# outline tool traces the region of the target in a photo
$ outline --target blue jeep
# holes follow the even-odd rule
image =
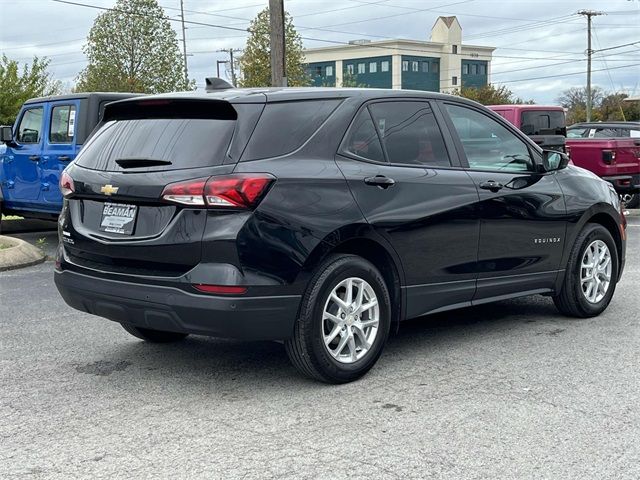
[[[62,196],[59,189],[59,177],[62,171],[76,156],[83,144],[100,120],[104,107],[107,103],[134,96],[128,93],[80,93],[76,94],[37,98],[31,99],[24,103],[13,127],[0,127],[0,138],[4,144],[0,146],[0,212],[6,215],[13,214],[32,218],[55,219],[62,208]]]

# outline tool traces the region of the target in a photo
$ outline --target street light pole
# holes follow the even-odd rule
[[[181,21],[182,33],[183,52],[184,58],[184,65],[185,87],[189,82],[188,73],[187,56],[186,33],[184,10],[183,0],[180,0]]]
[[[591,47],[591,26],[592,20],[590,19],[594,16],[604,15],[604,13],[590,10],[582,10],[577,13],[587,17],[587,71],[586,100],[586,121],[591,122],[592,99],[591,90],[591,62],[593,51]]]

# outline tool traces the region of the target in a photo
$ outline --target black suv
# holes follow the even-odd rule
[[[599,315],[610,302],[624,265],[626,224],[617,196],[610,184],[580,168],[569,166],[565,155],[542,150],[525,135],[490,110],[461,98],[426,92],[365,89],[306,89],[240,90],[162,95],[108,104],[102,124],[62,176],[61,188],[66,198],[59,222],[60,241],[54,281],[66,302],[74,308],[119,322],[129,333],[147,341],[166,342],[182,339],[189,333],[254,340],[283,340],[288,355],[300,372],[320,380],[337,383],[354,380],[369,370],[380,356],[392,325],[406,318],[525,295],[550,295],[562,313],[580,317]]]

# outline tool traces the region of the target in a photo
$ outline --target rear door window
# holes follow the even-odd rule
[[[347,153],[364,159],[382,162],[385,160],[381,144],[368,108],[363,108],[357,116],[352,125],[349,133],[344,144],[343,150]]]
[[[322,124],[343,100],[337,99],[323,100],[297,101],[270,103],[266,105],[261,117],[243,155],[243,161],[247,161],[286,155],[300,148],[319,128]]]
[[[425,102],[399,101],[397,102],[383,102],[374,104],[369,107],[381,137],[390,163],[398,164],[432,166],[451,166],[443,138],[430,105]]]
[[[236,121],[223,119],[159,118],[139,118],[137,119],[109,120],[102,126],[85,146],[77,158],[76,163],[86,168],[107,171],[119,171],[123,168],[116,162],[122,160],[156,160],[163,164],[153,169],[170,170],[222,165],[224,161],[228,147],[232,137]]]
[[[49,131],[49,142],[59,144],[69,144],[73,142],[75,131],[76,108],[75,105],[57,105],[51,109],[51,117]]]
[[[17,140],[19,143],[30,144],[35,144],[40,142],[43,122],[43,107],[36,107],[25,110],[18,126],[17,133]]]
[[[527,111],[521,113],[521,128],[522,132],[528,135],[543,135],[562,134],[562,130],[565,126],[565,119],[564,112],[551,110],[547,111],[539,110]]]

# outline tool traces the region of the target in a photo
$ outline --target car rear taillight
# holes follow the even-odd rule
[[[193,206],[202,206],[214,208],[226,208],[247,209],[254,208],[264,196],[275,178],[269,174],[257,173],[259,174],[236,174],[221,176],[213,176],[208,178],[201,178],[167,185],[162,193],[162,199],[170,202]]]
[[[239,286],[216,285],[202,284],[193,284],[193,287],[197,290],[204,293],[216,294],[231,295],[239,295],[243,294],[247,292],[247,287]]]
[[[64,170],[60,178],[59,184],[59,188],[62,195],[66,198],[70,197],[75,191],[75,188],[73,180],[69,174]]]

